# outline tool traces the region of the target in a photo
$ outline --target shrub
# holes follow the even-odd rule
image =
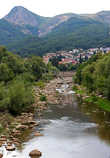
[[[40,100],[41,101],[47,101],[47,99],[45,95],[41,95]]]
[[[23,111],[33,103],[34,99],[32,92],[32,88],[30,87],[26,87],[26,86],[23,81],[14,81],[10,84],[9,89],[9,94],[10,102],[8,106],[8,110],[13,114],[19,114]]]
[[[40,88],[44,88],[45,87],[45,83],[43,81],[39,81],[34,84]]]

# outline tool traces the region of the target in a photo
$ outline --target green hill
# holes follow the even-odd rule
[[[70,13],[54,16],[56,17],[43,17],[33,13],[25,8],[20,6],[13,8],[10,13],[0,20],[0,44],[2,45],[6,45],[8,49],[23,56],[26,56],[32,54],[42,55],[47,52],[49,52],[61,50],[70,50],[74,48],[82,48],[86,49],[91,47],[110,46],[110,15],[110,11],[103,11],[96,14],[85,14],[83,15]]]
[[[108,45],[107,39],[109,39],[109,26],[100,22],[98,22],[94,20],[89,19],[71,18],[66,22],[62,23],[46,36],[41,38],[36,37],[32,37],[26,38],[21,41],[17,42],[15,42],[11,45],[8,45],[8,48],[12,51],[19,53],[19,54],[24,56],[30,54],[34,54],[41,55],[47,52],[53,52],[61,50],[70,50],[74,48],[81,48],[86,49],[92,47],[104,46]],[[27,44],[28,42],[28,46]]]

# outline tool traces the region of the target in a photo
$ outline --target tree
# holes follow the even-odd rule
[[[0,81],[4,81],[7,82],[11,80],[12,78],[13,80],[14,75],[13,71],[9,68],[7,64],[3,63],[1,63],[0,66]]]

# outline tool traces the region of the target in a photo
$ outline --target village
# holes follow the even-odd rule
[[[70,51],[58,51],[54,53],[48,53],[44,56],[43,57],[44,62],[45,62],[47,65],[51,58],[52,59],[54,57],[59,57],[59,56],[61,57],[61,61],[59,61],[59,64],[67,64],[72,63],[74,65],[80,63],[81,61],[85,61],[89,59],[94,55],[100,52],[103,54],[109,53],[110,51],[110,47],[104,48],[100,47],[102,48],[91,48],[87,50],[79,49],[74,49]]]

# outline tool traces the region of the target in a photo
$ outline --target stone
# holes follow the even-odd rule
[[[6,136],[5,135],[1,135],[1,139],[2,138],[6,139]]]
[[[36,136],[42,136],[44,135],[38,132],[37,132],[33,135]]]
[[[42,156],[42,153],[38,150],[36,149],[32,151],[29,153],[30,158],[31,157],[37,157],[35,158]]]
[[[0,138],[0,141],[6,141],[8,139],[4,138]]]
[[[12,141],[8,141],[7,144],[9,146],[10,146],[14,143]]]
[[[29,124],[32,125],[36,126],[39,125],[36,121],[28,121]]]
[[[20,136],[21,134],[21,132],[17,130],[14,129],[12,133],[12,135],[16,137],[16,136]]]
[[[14,142],[14,143],[17,147],[21,145],[20,144],[19,142]]]
[[[0,142],[0,147],[2,147],[2,142]]]
[[[19,125],[15,128],[18,130],[24,130],[28,128],[28,126],[24,125]]]
[[[1,154],[0,152],[0,158],[4,157],[3,156],[2,152]]]
[[[15,149],[15,147],[13,146],[8,146],[10,145],[6,146],[6,150],[10,151],[14,151]]]

